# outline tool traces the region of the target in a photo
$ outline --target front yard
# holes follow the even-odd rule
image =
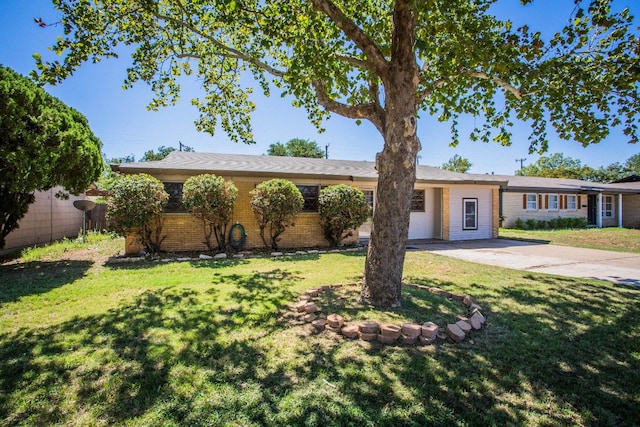
[[[640,418],[640,304],[640,289],[589,280],[564,278],[478,265],[423,252],[408,252],[405,267],[406,283],[419,283],[473,296],[483,308],[488,324],[459,345],[446,340],[428,346],[381,346],[326,333],[312,335],[310,327],[287,319],[287,306],[309,287],[360,280],[365,254],[348,252],[275,259],[105,264],[106,256],[123,247],[122,241],[93,237],[86,245],[52,246],[0,266],[0,422],[4,425],[374,425],[440,425],[463,426],[512,425],[637,425]],[[447,323],[461,313],[450,300],[405,287],[403,309],[382,312],[357,308],[356,293],[341,302],[329,293],[318,303],[349,316],[376,320]]]
[[[510,229],[500,228],[499,233],[500,237],[512,239],[521,239],[539,241],[544,241],[553,244],[567,246],[571,246],[614,251],[640,253],[640,229],[614,228],[601,228],[550,230],[526,230]]]

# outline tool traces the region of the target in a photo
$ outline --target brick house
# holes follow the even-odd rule
[[[161,180],[171,196],[163,231],[167,236],[162,246],[165,251],[205,250],[202,226],[200,221],[184,211],[180,201],[183,183],[191,176],[206,173],[212,173],[234,182],[239,191],[233,214],[233,223],[242,223],[247,233],[246,248],[262,247],[258,225],[250,206],[251,192],[260,182],[274,178],[283,178],[292,181],[301,191],[305,199],[305,208],[296,220],[295,226],[283,233],[279,246],[286,248],[327,246],[319,222],[317,199],[321,187],[344,183],[362,189],[373,207],[376,195],[377,173],[373,162],[249,155],[173,152],[163,160],[154,162],[126,163],[111,166],[115,171],[126,174],[147,173]],[[456,240],[495,238],[498,234],[499,216],[499,187],[507,182],[492,175],[461,174],[419,164],[417,168],[409,231],[409,239],[431,239]],[[353,243],[366,235],[369,224],[364,225],[347,243]],[[140,249],[132,238],[127,238],[125,251],[132,254]]]
[[[586,218],[589,224],[598,227],[622,227],[635,228],[640,227],[640,183],[636,182],[605,184],[572,179],[519,176],[501,176],[508,183],[501,186],[500,197],[501,215],[504,219],[503,227],[512,228],[518,218],[524,221],[529,219],[538,220],[549,220],[557,218]]]

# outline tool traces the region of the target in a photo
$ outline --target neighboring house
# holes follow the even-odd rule
[[[627,183],[605,184],[572,179],[532,177],[528,176],[501,176],[508,181],[506,185],[501,186],[500,199],[501,210],[500,214],[503,219],[503,227],[513,228],[517,219],[549,220],[560,217],[586,218],[589,224],[598,227],[626,227],[633,228],[640,227],[640,185],[636,183]]]
[[[320,228],[317,201],[321,187],[343,183],[355,186],[363,191],[373,207],[376,195],[377,173],[373,162],[266,156],[173,152],[161,161],[113,165],[114,170],[124,174],[147,173],[161,180],[171,197],[163,232],[167,236],[162,246],[165,251],[206,250],[201,222],[185,212],[181,204],[182,186],[185,180],[191,176],[206,173],[212,173],[234,182],[239,191],[234,210],[232,223],[242,223],[247,233],[246,247],[263,247],[255,217],[250,206],[251,192],[260,182],[274,178],[288,179],[298,186],[305,199],[305,208],[297,218],[295,224],[282,235],[280,246],[284,248],[328,246]],[[499,189],[506,181],[491,175],[462,174],[426,166],[418,166],[409,229],[409,239],[429,239],[460,240],[493,238],[498,236]],[[126,243],[126,253],[133,253],[140,249],[131,236]],[[359,235],[355,234],[347,243],[357,242]]]
[[[19,228],[9,233],[5,240],[5,247],[0,253],[8,253],[17,249],[49,243],[67,237],[77,237],[83,226],[83,213],[73,206],[73,201],[85,198],[84,197],[71,195],[68,200],[62,200],[55,197],[56,192],[63,190],[60,186],[52,189],[35,193],[35,202],[29,206],[27,214],[19,222]]]

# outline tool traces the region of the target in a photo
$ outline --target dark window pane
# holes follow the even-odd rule
[[[425,190],[413,190],[412,198],[411,203],[411,212],[425,212]]]
[[[318,212],[319,208],[318,209],[319,186],[314,186],[298,185],[297,187],[300,191],[304,199],[303,212]]]
[[[169,199],[166,207],[165,212],[175,213],[176,212],[186,212],[182,200],[183,183],[164,183],[164,187],[165,191],[169,194]]]

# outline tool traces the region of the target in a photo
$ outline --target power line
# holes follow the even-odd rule
[[[523,167],[523,163],[528,159],[524,158],[519,158],[521,159],[516,159],[515,161],[516,163],[520,163],[520,169],[524,168]]]

